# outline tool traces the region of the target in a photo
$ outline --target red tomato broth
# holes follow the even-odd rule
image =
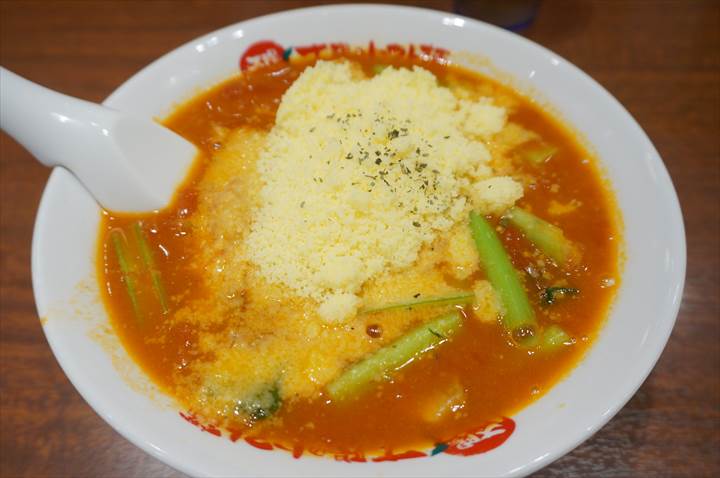
[[[514,159],[514,167],[536,178],[519,204],[541,215],[553,200],[564,204],[574,199],[583,202],[578,212],[555,217],[552,221],[583,249],[582,265],[567,272],[549,263],[550,279],[536,281],[524,274],[526,287],[540,322],[558,322],[577,342],[553,354],[532,353],[512,345],[499,324],[482,324],[468,312],[459,333],[448,342],[396,373],[391,381],[372,386],[366,393],[345,403],[328,403],[327,398],[293,401],[259,426],[249,429],[241,425],[226,427],[237,435],[284,445],[287,449],[302,448],[329,454],[429,447],[497,417],[510,415],[533,401],[571,370],[591,344],[609,309],[616,288],[603,286],[603,279],[612,278],[618,283],[619,227],[613,199],[594,161],[569,130],[529,99],[492,80],[454,66],[398,56],[383,57],[346,53],[342,56],[359,63],[370,76],[376,63],[401,67],[424,66],[444,82],[450,80],[478,84],[485,91],[509,96],[517,102],[508,119],[529,129],[559,149],[543,166],[533,166]],[[184,322],[166,321],[157,306],[142,323],[134,317],[114,253],[107,241],[108,233],[117,226],[128,230],[140,219],[153,249],[166,252],[154,254],[173,310],[204,294],[202,271],[192,263],[193,236],[186,219],[196,208],[197,185],[215,148],[212,123],[228,128],[247,126],[269,130],[282,95],[311,61],[293,64],[283,63],[260,67],[226,81],[182,105],[164,122],[167,126],[197,144],[204,154],[176,202],[159,213],[147,215],[103,215],[98,244],[98,269],[104,283],[103,298],[115,330],[131,355],[158,385],[184,404],[186,398],[176,384],[187,363],[202,358],[196,343],[201,332]],[[429,424],[419,419],[419,408],[434,391],[459,380],[467,395],[466,406],[452,418]],[[540,257],[534,247],[516,230],[498,225],[499,234],[518,271],[523,271]],[[548,308],[540,304],[541,289],[563,279],[582,291],[578,297],[567,297]],[[467,288],[481,273],[457,284]]]

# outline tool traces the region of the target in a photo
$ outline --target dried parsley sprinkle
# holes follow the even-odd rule
[[[375,161],[375,162],[376,165],[380,165],[382,163],[382,159],[381,158],[377,158]]]
[[[415,227],[420,227],[420,223],[417,221],[413,221],[412,224]]]
[[[399,137],[400,132],[396,129],[392,129],[388,134],[388,138],[391,140],[396,138]]]

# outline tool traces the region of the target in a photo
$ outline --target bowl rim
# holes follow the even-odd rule
[[[553,462],[581,444],[609,421],[634,395],[650,374],[663,351],[675,324],[680,307],[686,272],[686,240],[682,213],[676,191],[661,157],[643,129],[619,101],[594,79],[567,60],[546,48],[528,39],[484,22],[448,12],[408,6],[377,4],[340,4],[293,9],[248,19],[231,24],[188,41],[161,56],[137,72],[124,82],[105,99],[104,104],[110,104],[126,92],[134,89],[141,78],[172,56],[230,30],[240,28],[248,22],[273,20],[305,13],[331,13],[349,8],[384,11],[393,10],[399,14],[413,12],[435,15],[447,15],[488,28],[498,34],[524,44],[540,53],[553,56],[562,62],[588,86],[600,91],[609,102],[629,119],[628,123],[633,129],[632,133],[658,159],[652,165],[666,199],[673,208],[668,212],[669,222],[675,222],[680,242],[675,245],[679,254],[675,276],[675,296],[660,333],[659,345],[652,356],[648,356],[645,372],[622,390],[623,398],[613,403],[592,426],[565,439],[550,452],[543,455],[529,464],[509,473],[509,475],[529,474]],[[169,455],[148,442],[135,430],[131,429],[97,403],[92,388],[69,373],[56,350],[53,339],[43,326],[47,339],[64,373],[94,411],[124,437],[147,453],[177,469],[192,475],[204,473],[191,467],[177,457]],[[34,297],[40,314],[44,303],[44,296],[38,281],[38,266],[42,261],[38,244],[41,224],[46,221],[53,191],[53,185],[62,179],[63,172],[54,169],[49,178],[42,196],[34,228],[32,246],[32,269]],[[355,467],[349,474],[361,469]]]

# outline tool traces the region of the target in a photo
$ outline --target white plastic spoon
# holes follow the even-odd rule
[[[31,82],[0,66],[0,127],[27,149],[45,166],[63,166],[73,173],[103,208],[114,211],[138,212],[162,209],[170,202],[177,188],[186,176],[197,153],[195,146],[172,131],[149,119],[140,118],[93,103],[61,94]]]

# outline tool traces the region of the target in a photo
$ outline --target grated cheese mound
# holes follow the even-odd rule
[[[259,207],[254,211],[251,229],[245,244],[250,260],[256,264],[261,275],[271,283],[283,284],[299,295],[319,302],[318,314],[329,323],[352,318],[361,302],[357,295],[365,282],[378,274],[409,266],[416,260],[420,249],[465,217],[472,201],[493,207],[510,206],[523,194],[521,185],[508,177],[493,187],[477,188],[478,183],[493,177],[488,149],[482,141],[502,129],[506,121],[506,112],[485,97],[476,102],[456,98],[449,89],[439,86],[433,74],[417,66],[413,70],[388,68],[374,78],[365,78],[353,64],[321,61],[303,73],[286,92],[277,112],[276,122],[258,159],[257,169],[262,181]]]
[[[473,306],[474,315],[479,321],[487,323],[493,323],[504,313],[502,304],[495,290],[488,280],[480,280],[474,284],[473,289],[475,296],[475,300]]]
[[[499,176],[478,181],[473,187],[471,193],[471,198],[477,210],[483,214],[500,214],[508,209],[508,205],[512,205],[523,196],[523,189],[521,184],[508,176]]]
[[[449,232],[446,250],[444,258],[450,267],[450,274],[455,278],[459,280],[465,280],[478,270],[480,259],[474,242],[469,229],[464,223]]]
[[[464,120],[462,124],[463,132],[470,136],[477,136],[483,138],[488,138],[495,134],[500,132],[505,126],[507,119],[507,112],[504,108],[493,105],[488,98],[483,98],[477,102],[465,101],[461,101],[459,113],[464,116]]]

